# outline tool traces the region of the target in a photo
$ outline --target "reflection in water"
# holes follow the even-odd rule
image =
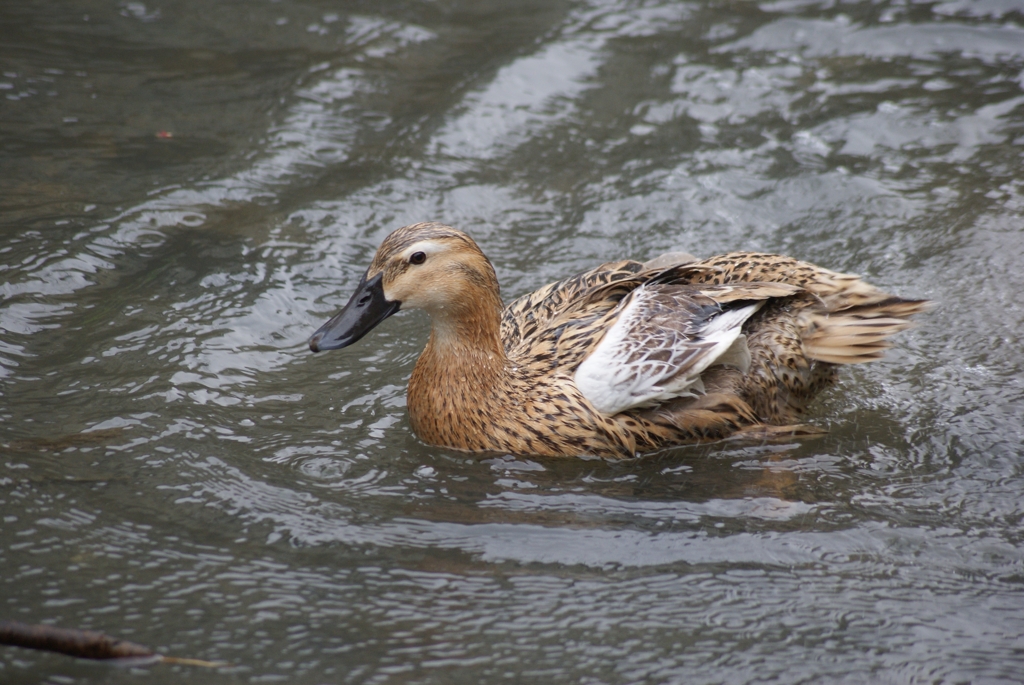
[[[1021,669],[1022,376],[1020,358],[1024,118],[1024,14],[1008,2],[853,3],[386,3],[356,11],[331,2],[202,5],[171,0],[160,3],[77,3],[0,8],[0,270],[0,595],[9,618],[101,629],[159,649],[239,665],[228,673],[189,673],[190,679],[297,682],[680,682],[1015,681]],[[341,357],[311,361],[303,341],[350,291],[383,235],[398,226],[430,218],[469,230],[493,259],[507,299],[615,255],[643,257],[676,248],[702,255],[742,248],[786,252],[940,304],[880,365],[849,371],[812,417],[830,435],[791,445],[714,445],[674,450],[624,464],[493,455],[474,458],[421,445],[405,420],[404,385],[427,332],[426,318],[401,313]],[[0,648],[0,681],[13,683],[122,677],[43,655]],[[180,681],[172,669],[155,669],[146,678]]]

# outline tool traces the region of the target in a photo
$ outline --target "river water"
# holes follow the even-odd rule
[[[171,665],[120,668],[0,647],[0,682],[28,683],[1011,683],[1024,674],[1024,355],[1024,8],[1015,0],[942,1],[588,2],[56,0],[0,5],[0,617],[99,630],[175,655],[231,663],[220,670]],[[694,446],[623,463],[465,455],[424,445],[411,435],[403,389],[430,325],[417,313],[399,314],[350,349],[313,356],[304,342],[347,298],[381,239],[398,225],[442,220],[471,232],[497,267],[506,300],[597,262],[680,249],[704,256],[735,249],[772,250],[864,276],[891,292],[938,302],[882,362],[847,370],[810,417],[830,434],[795,444]]]

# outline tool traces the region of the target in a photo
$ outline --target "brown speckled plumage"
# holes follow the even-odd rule
[[[433,321],[432,333],[408,384],[408,409],[414,431],[426,442],[464,450],[559,456],[629,457],[669,446],[741,435],[773,435],[802,429],[795,425],[814,395],[835,381],[837,364],[869,361],[882,356],[890,335],[909,326],[906,318],[925,309],[927,302],[893,297],[850,275],[840,274],[783,256],[746,252],[698,260],[686,255],[664,257],[645,264],[634,261],[611,262],[551,284],[501,307],[497,280],[490,263],[469,236],[439,223],[424,223],[398,229],[383,242],[366,275],[370,279],[381,273],[386,299],[429,311]],[[642,404],[611,414],[599,411],[577,386],[574,376],[582,363],[600,347],[628,357],[625,371],[660,369],[668,383],[667,365],[689,366],[696,383],[672,397],[640,397]],[[710,352],[717,318],[735,317],[735,332],[714,352]],[[618,348],[601,342],[623,316],[634,316],[619,326],[627,337]],[[412,266],[414,251],[426,257],[422,266]]]

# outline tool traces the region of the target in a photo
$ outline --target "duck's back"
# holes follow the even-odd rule
[[[794,424],[817,393],[835,381],[837,364],[866,362],[879,358],[889,345],[888,336],[911,325],[905,318],[926,308],[927,302],[896,298],[851,275],[837,273],[784,256],[747,252],[727,254],[702,261],[659,259],[646,263],[627,261],[609,263],[546,286],[511,303],[503,312],[501,332],[510,361],[533,366],[538,374],[573,374],[590,358],[590,366],[606,365],[617,358],[600,344],[630,304],[642,296],[654,302],[662,318],[668,302],[707,302],[722,313],[746,306],[739,343],[745,343],[748,363],[713,363],[701,372],[696,384],[678,383],[674,386],[687,389],[674,399],[668,391],[655,403],[623,409],[613,401],[606,412],[621,421],[641,423],[644,439],[669,443],[721,438],[750,426]],[[620,336],[634,349],[643,346],[628,338],[642,332],[646,313],[632,312],[639,322]],[[678,306],[679,330],[691,325],[701,307]],[[662,444],[644,444],[642,439],[637,450],[657,449]],[[735,284],[766,284],[761,286],[714,288]],[[665,354],[652,349],[652,356]]]
[[[604,295],[604,306],[597,305],[599,309],[607,310],[613,307],[637,285],[634,279],[644,266],[640,261],[623,260],[603,264],[588,270],[546,285],[531,293],[526,294],[509,303],[502,312],[501,333],[506,350],[514,349],[524,342],[528,343],[556,317],[562,317],[571,312],[578,312],[581,305],[591,293],[600,290]],[[621,288],[615,288],[615,284],[621,284]]]

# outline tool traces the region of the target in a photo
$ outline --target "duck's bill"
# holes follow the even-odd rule
[[[364,274],[352,297],[343,309],[315,332],[309,340],[309,347],[314,352],[345,347],[354,343],[385,319],[399,310],[401,303],[397,301],[389,301],[385,298],[381,273],[368,280]]]

